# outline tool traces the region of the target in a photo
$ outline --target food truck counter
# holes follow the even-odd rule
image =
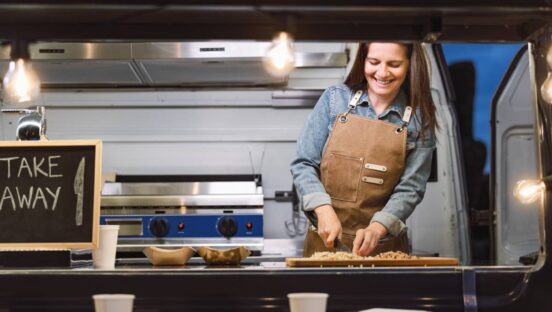
[[[256,311],[263,309],[274,311],[287,311],[288,305],[286,294],[294,292],[329,292],[328,311],[357,311],[377,306],[436,311],[463,311],[476,293],[478,307],[483,310],[488,306],[518,307],[525,274],[529,271],[529,267],[416,267],[397,268],[383,267],[310,268],[290,268],[283,262],[267,262],[247,263],[237,266],[207,266],[203,264],[191,264],[179,267],[155,267],[141,263],[117,265],[114,270],[98,270],[92,268],[91,263],[75,268],[67,269],[55,268],[9,269],[0,270],[0,284],[5,285],[0,291],[0,308],[12,311],[93,311],[92,295],[102,293],[130,293],[136,296],[135,311]]]

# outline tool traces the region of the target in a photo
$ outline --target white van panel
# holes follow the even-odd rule
[[[444,81],[439,72],[435,54],[430,45],[425,45],[430,61],[432,72],[431,82],[433,99],[437,109],[438,121],[441,129],[436,133],[437,145],[437,159],[433,160],[437,162],[437,181],[428,183],[424,199],[407,221],[412,247],[415,252],[437,253],[441,256],[456,257],[464,264],[468,264],[471,257],[467,215],[465,197],[465,190],[463,178],[463,172],[458,140],[458,130],[455,113],[446,97]]]
[[[440,100],[446,98],[438,94],[445,91],[442,88],[440,92],[434,89],[433,94],[434,102],[438,108],[439,122],[442,128],[437,134],[437,159],[432,160],[437,162],[437,181],[428,183],[424,199],[407,221],[412,247],[415,252],[437,253],[441,256],[448,257],[458,257],[464,264],[470,260],[469,237],[465,227],[467,221],[463,195],[464,189],[462,181],[459,177],[461,170],[458,157],[459,153],[455,140],[454,129],[450,126],[455,120],[451,112],[447,109],[447,105]]]
[[[530,82],[528,54],[526,48],[524,53],[509,77],[504,77],[507,81],[503,90],[502,94],[497,94],[498,98],[495,109],[496,113],[495,128],[495,159],[496,177],[495,200],[495,230],[496,240],[495,244],[497,263],[502,265],[506,264],[513,265],[519,264],[519,257],[538,250],[539,243],[538,228],[538,204],[522,205],[513,195],[513,190],[518,180],[525,179],[535,179],[537,175],[535,136],[533,126],[535,118]]]

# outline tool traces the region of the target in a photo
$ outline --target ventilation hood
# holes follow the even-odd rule
[[[262,59],[271,42],[245,41],[207,41],[203,42],[101,42],[87,43],[45,42],[35,43],[30,46],[31,59],[34,67],[41,80],[43,87],[170,87],[193,86],[264,86],[285,85],[287,79],[272,77],[263,68]],[[345,52],[345,44],[337,43],[297,43],[296,48],[296,68],[345,67],[347,62],[347,56]],[[9,60],[9,45],[0,51],[1,69],[5,73]]]

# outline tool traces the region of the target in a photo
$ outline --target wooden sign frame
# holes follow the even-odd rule
[[[94,160],[93,199],[93,210],[91,220],[92,224],[91,228],[92,232],[91,239],[86,241],[54,242],[32,242],[10,243],[0,242],[0,249],[5,250],[9,250],[14,249],[19,250],[23,249],[30,250],[42,249],[40,250],[63,249],[92,249],[98,247],[99,235],[100,205],[101,185],[102,151],[102,140],[45,140],[43,141],[0,141],[0,151],[4,148],[8,147],[13,148],[37,148],[50,147],[54,148],[59,147],[90,147],[94,149]],[[85,219],[89,222],[90,218]]]

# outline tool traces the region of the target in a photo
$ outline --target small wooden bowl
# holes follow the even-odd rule
[[[177,249],[164,249],[152,246],[151,246],[144,249],[143,252],[147,257],[151,264],[155,266],[174,266],[185,265],[195,252],[194,248],[188,247],[184,247]]]
[[[204,260],[207,264],[212,265],[237,265],[248,256],[250,255],[250,251],[246,248],[242,246],[238,247],[229,249],[217,249],[206,247],[200,247],[197,252]]]

